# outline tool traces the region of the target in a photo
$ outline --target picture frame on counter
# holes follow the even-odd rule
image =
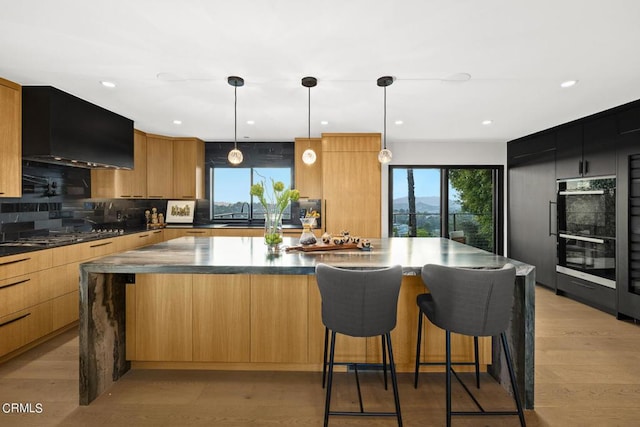
[[[178,223],[182,224],[189,223],[193,223],[194,214],[195,210],[195,201],[191,200],[169,200],[167,204],[166,216],[165,221],[170,224],[173,223]]]

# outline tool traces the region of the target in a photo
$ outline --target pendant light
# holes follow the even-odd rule
[[[228,84],[234,87],[234,149],[231,150],[228,155],[228,161],[233,165],[237,165],[243,162],[243,155],[241,151],[237,148],[237,87],[244,85],[244,81],[241,77],[233,76],[228,76]]]
[[[379,152],[378,157],[379,162],[383,164],[389,163],[392,158],[392,152],[387,148],[386,141],[386,88],[394,82],[394,78],[391,76],[382,76],[377,81],[377,85],[384,88],[384,121],[383,144],[383,149]]]
[[[311,111],[310,93],[311,87],[317,86],[317,79],[314,77],[303,77],[302,80],[302,85],[308,88],[308,148],[304,152],[302,156],[303,162],[308,165],[315,163],[317,157],[315,151],[311,148],[310,143],[310,133]]]

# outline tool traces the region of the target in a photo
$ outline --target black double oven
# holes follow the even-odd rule
[[[599,177],[562,180],[557,181],[558,243],[558,255],[556,271],[564,274],[616,289],[616,211],[616,177]]]

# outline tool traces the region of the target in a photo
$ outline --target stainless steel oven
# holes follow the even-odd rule
[[[557,183],[558,240],[558,257],[556,271],[612,288],[616,286],[616,273],[615,269],[616,257],[615,248],[616,244],[615,203],[616,181],[615,177],[598,177],[600,178],[560,180]]]

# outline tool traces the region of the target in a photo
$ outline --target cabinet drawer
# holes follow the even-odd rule
[[[54,299],[52,302],[52,330],[56,330],[76,321],[79,319],[79,291],[77,290]]]
[[[52,330],[52,308],[51,301],[46,302],[32,307],[28,309],[0,318],[0,357],[27,344],[51,332]]]
[[[116,252],[117,248],[115,242],[116,238],[110,238],[108,239],[103,239],[77,244],[69,245],[51,249],[53,266],[56,266],[81,261],[103,256]]]
[[[570,295],[581,302],[610,313],[615,313],[616,309],[616,290],[587,281],[569,276],[561,273],[557,273],[557,289],[563,293]]]
[[[12,313],[18,312],[27,308],[48,300],[52,297],[52,290],[50,284],[50,279],[54,276],[50,276],[49,270],[47,270],[2,280],[0,282],[0,317],[6,316]]]
[[[0,257],[0,280],[7,278],[18,276],[37,271],[49,268],[52,266],[52,253],[48,250],[43,250],[8,256]]]

